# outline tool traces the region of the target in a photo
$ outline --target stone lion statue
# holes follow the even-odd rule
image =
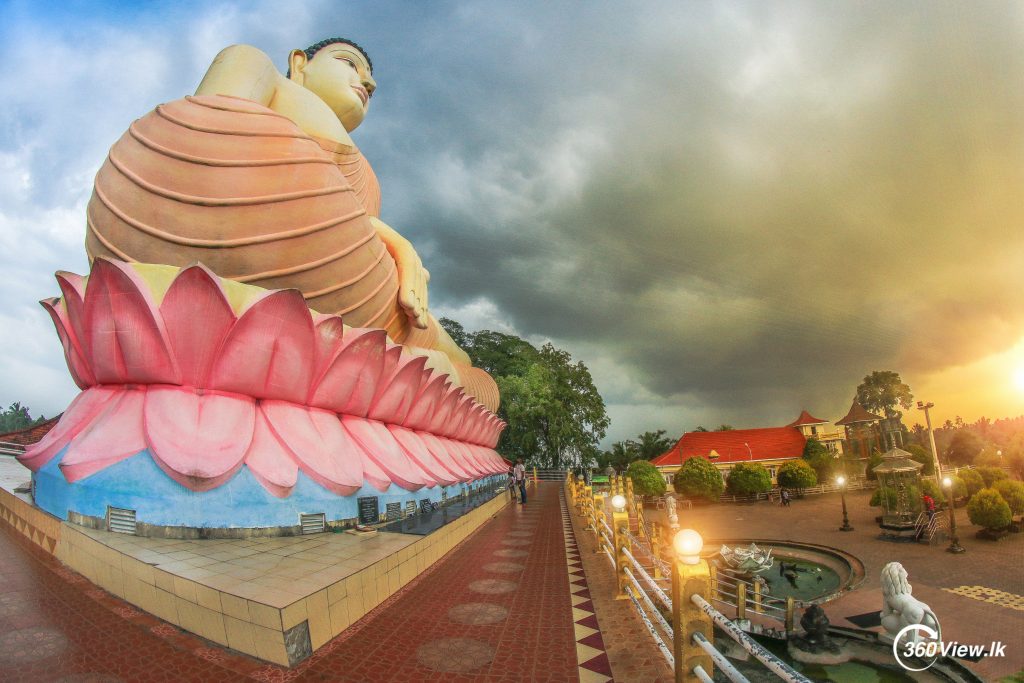
[[[907,579],[909,574],[899,562],[890,562],[881,570],[881,585],[883,597],[883,604],[881,612],[881,623],[886,632],[894,638],[905,628],[912,625],[922,625],[933,629],[941,641],[941,628],[937,617],[930,607],[912,596],[912,588]],[[919,631],[910,631],[908,637],[915,642],[920,638]]]

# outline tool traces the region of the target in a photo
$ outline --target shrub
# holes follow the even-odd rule
[[[964,498],[968,496],[968,490],[965,482],[960,476],[952,475],[949,477],[952,481],[953,500]]]
[[[650,496],[659,496],[665,493],[666,485],[663,477],[654,465],[645,460],[638,460],[629,464],[625,474],[633,481],[634,492],[639,495]]]
[[[967,506],[968,516],[971,523],[989,530],[996,530],[1004,528],[1010,524],[1012,517],[1009,505],[995,489],[987,488],[981,490],[972,496]]]
[[[934,474],[934,461],[929,450],[917,444],[911,444],[905,448],[911,455],[913,461],[920,463],[924,466],[921,472],[922,475],[929,476]]]
[[[687,497],[704,498],[712,502],[718,501],[724,489],[724,483],[718,469],[708,460],[701,457],[692,457],[686,461],[674,477],[673,486],[677,492]]]
[[[815,438],[811,437],[806,441],[802,457],[816,472],[818,479],[823,480],[827,479],[835,465],[835,455],[831,452]]]
[[[1024,485],[1020,482],[1007,479],[1003,479],[995,482],[993,487],[1006,502],[1009,506],[1013,514],[1024,514]]]
[[[1007,473],[1001,469],[996,467],[978,467],[975,471],[980,475],[984,482],[986,488],[992,488],[995,482],[1001,480],[1008,479]]]
[[[878,507],[883,506],[883,501],[886,503],[885,508],[889,510],[896,509],[898,502],[898,495],[896,489],[889,487],[880,487],[874,491],[869,502],[869,506]],[[910,510],[914,511],[918,511],[922,509],[921,492],[916,486],[908,486],[906,492]]]
[[[939,504],[945,500],[945,492],[934,480],[928,479],[923,479],[921,482],[921,489],[922,495],[929,495]]]
[[[966,487],[967,495],[972,497],[978,492],[985,487],[985,482],[979,473],[973,470],[962,470],[957,474],[963,481]]]
[[[730,494],[743,496],[766,492],[771,489],[771,478],[767,469],[762,465],[755,463],[739,463],[730,470],[726,480],[726,489]]]
[[[777,476],[778,484],[783,487],[798,489],[798,490],[816,485],[818,480],[815,470],[807,462],[800,460],[795,460],[783,464],[778,471]]]
[[[873,452],[868,460],[866,468],[866,476],[867,480],[876,481],[877,477],[873,469],[882,463],[881,453]]]

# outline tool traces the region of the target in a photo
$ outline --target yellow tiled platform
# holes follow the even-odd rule
[[[0,489],[0,514],[16,528],[66,564],[112,594],[179,627],[230,648],[287,667],[328,642],[425,570],[507,504],[508,498],[500,495],[425,537],[380,532],[367,536],[331,533],[277,538],[188,540],[146,538],[89,529],[58,520],[6,490]],[[303,645],[306,631],[303,622],[308,626],[308,646]]]

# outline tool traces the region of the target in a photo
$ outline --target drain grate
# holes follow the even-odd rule
[[[107,529],[112,532],[132,535],[136,535],[136,510],[124,509],[108,506],[107,511]]]
[[[312,513],[308,514],[300,514],[301,535],[321,533],[325,532],[326,528],[326,517],[325,513]]]

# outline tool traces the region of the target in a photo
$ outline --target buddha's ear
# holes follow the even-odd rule
[[[288,61],[291,80],[302,86],[304,79],[303,70],[308,60],[304,51],[300,49],[295,49],[289,55]]]

